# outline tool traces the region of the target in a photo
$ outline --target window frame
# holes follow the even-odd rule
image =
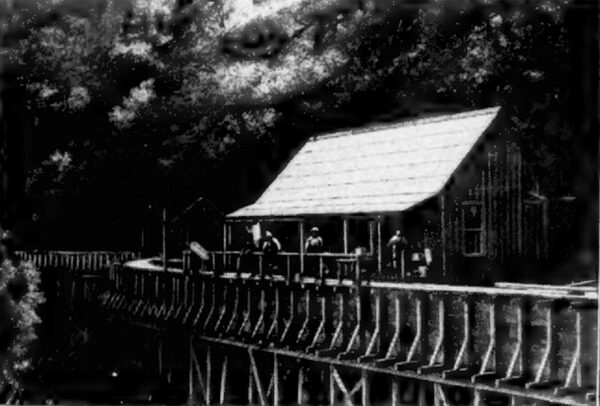
[[[462,202],[461,207],[461,223],[462,245],[461,249],[463,257],[482,257],[486,256],[486,235],[484,202],[480,200],[467,200]],[[480,227],[466,227],[465,211],[473,206],[479,206],[480,220]],[[466,237],[468,233],[473,233],[475,232],[479,233],[479,250],[471,252],[467,251]]]

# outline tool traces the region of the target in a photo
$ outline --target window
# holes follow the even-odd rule
[[[462,232],[463,230],[462,247],[463,255],[468,256],[481,256],[485,255],[485,236],[484,219],[482,203],[479,201],[467,201],[462,203]]]

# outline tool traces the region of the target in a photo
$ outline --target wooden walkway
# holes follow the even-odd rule
[[[407,283],[382,280],[362,271],[353,258],[317,257],[317,265],[335,261],[339,266],[328,271],[299,274],[299,256],[282,255],[282,264],[272,276],[262,274],[262,258],[257,258],[251,272],[240,272],[236,254],[213,252],[211,260],[192,272],[191,257],[184,255],[181,268],[169,268],[167,272],[155,264],[149,267],[140,261],[126,262],[138,256],[132,252],[65,252],[22,254],[43,269],[47,267],[61,267],[74,275],[92,275],[108,289],[99,297],[102,308],[114,317],[168,334],[186,334],[189,338],[190,399],[195,404],[227,404],[231,399],[230,391],[241,382],[229,382],[230,363],[244,362],[248,369],[244,402],[262,404],[308,403],[315,387],[327,386],[328,403],[340,399],[346,404],[367,404],[385,392],[387,404],[481,405],[494,404],[536,404],[591,405],[595,396],[598,291],[590,286],[550,286],[503,284],[493,287],[460,286],[428,283]],[[407,387],[414,387],[414,403],[406,399]],[[88,295],[72,296],[89,300],[95,298],[90,287]],[[73,278],[75,285],[86,278]]]
[[[286,370],[286,376],[296,374],[298,393],[304,393],[310,371],[315,368],[326,371],[323,376],[331,385],[331,400],[342,396],[346,403],[369,403],[372,380],[383,376],[390,380],[389,401],[399,404],[398,389],[408,380],[417,380],[427,386],[437,405],[454,404],[448,398],[459,388],[467,388],[472,404],[487,404],[486,399],[500,396],[517,405],[540,401],[569,405],[588,405],[595,397],[596,361],[595,332],[598,297],[597,290],[584,287],[541,287],[529,286],[485,287],[377,281],[351,269],[334,275],[298,275],[283,269],[272,277],[223,269],[217,270],[161,272],[116,266],[110,274],[112,290],[103,297],[104,308],[123,319],[152,325],[168,333],[172,329],[189,334],[192,339],[191,354],[201,341],[225,347],[238,359],[246,359],[249,369],[248,402],[279,404],[283,401],[276,395],[285,385],[278,375],[294,360],[295,370]],[[215,399],[207,391],[224,392],[224,386],[203,383],[201,398]],[[209,370],[226,369],[227,360],[219,360],[217,365],[205,366]],[[196,365],[190,373],[197,377],[206,375]]]

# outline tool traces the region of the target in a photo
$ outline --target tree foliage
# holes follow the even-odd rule
[[[32,366],[31,354],[28,352],[31,342],[37,338],[35,327],[40,321],[36,309],[44,300],[43,293],[39,290],[40,274],[31,262],[22,262],[5,259],[0,265],[0,354],[3,360],[1,373],[2,385],[10,385],[13,389],[20,390],[20,375]]]
[[[569,49],[564,15],[570,4],[562,0],[551,0],[513,5],[432,1],[418,8],[399,1],[309,0],[194,2],[168,0],[135,1],[126,4],[108,1],[85,13],[68,13],[37,27],[32,11],[20,13],[20,25],[28,28],[10,55],[19,68],[21,85],[26,89],[30,117],[34,123],[39,166],[30,173],[29,193],[40,200],[49,194],[76,195],[83,181],[108,194],[118,180],[130,196],[158,202],[174,184],[208,175],[226,156],[250,143],[279,143],[290,126],[290,104],[302,120],[319,123],[334,115],[373,120],[376,111],[399,118],[444,105],[471,108],[502,104],[507,121],[503,131],[519,141],[538,175],[554,170],[553,179],[569,178],[571,124],[567,108],[569,96]],[[563,186],[554,181],[546,182],[545,189],[568,194]],[[49,178],[54,179],[58,191],[47,186]]]

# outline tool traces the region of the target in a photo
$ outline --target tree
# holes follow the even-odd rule
[[[291,105],[299,118],[327,128],[341,124],[326,117],[334,115],[357,117],[355,124],[371,120],[378,112],[398,117],[417,114],[431,104],[476,107],[503,104],[508,118],[505,132],[522,135],[522,146],[540,174],[554,168],[567,168],[571,158],[564,147],[572,133],[564,101],[570,85],[562,74],[568,67],[566,29],[562,16],[568,5],[560,1],[546,1],[537,5],[485,6],[467,2],[433,2],[421,8],[405,8],[401,2],[341,1],[308,2],[303,0],[259,3],[238,0],[225,2],[133,2],[125,6],[111,2],[87,15],[64,15],[52,23],[30,29],[10,56],[21,68],[20,82],[27,91],[29,113],[37,127],[35,143],[40,166],[30,173],[29,192],[41,202],[51,194],[71,201],[87,187],[90,198],[95,194],[120,195],[123,200],[161,202],[166,196],[190,201],[180,190],[189,189],[191,195],[200,193],[197,179],[214,177],[223,168],[223,160],[249,143],[282,143],[290,126],[288,114]],[[545,189],[564,193],[564,182],[550,181]],[[55,187],[47,188],[51,178]]]

